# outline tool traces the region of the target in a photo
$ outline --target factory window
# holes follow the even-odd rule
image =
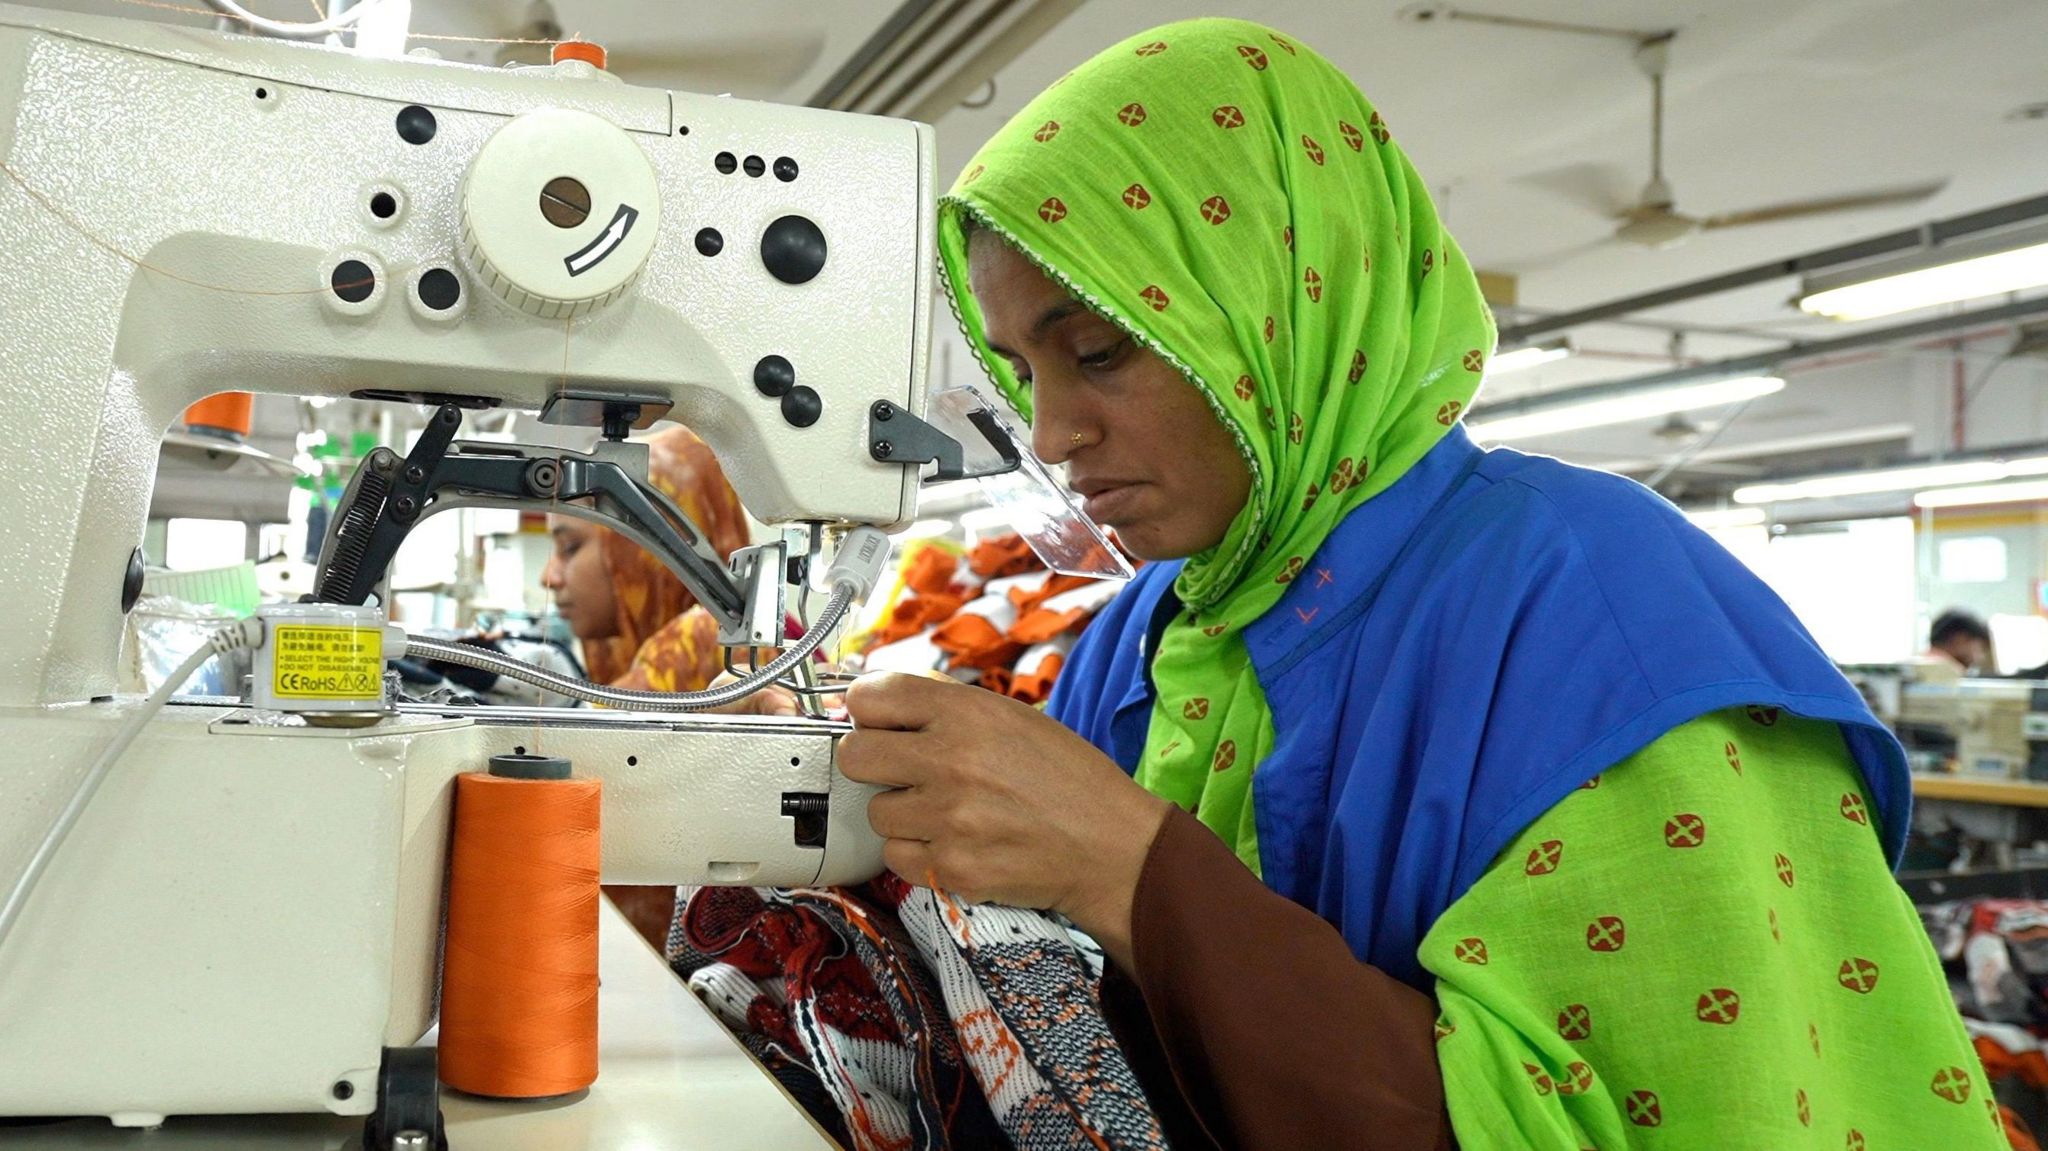
[[[244,522],[232,520],[186,518],[173,518],[169,522],[166,534],[164,561],[165,567],[180,571],[201,570],[238,564],[247,559],[248,529]]]
[[[2007,579],[2008,570],[2006,541],[1994,536],[1974,536],[1941,540],[1938,549],[1939,579],[1945,583],[1999,583]]]
[[[1891,517],[1804,526],[1775,537],[1757,573],[1785,600],[1828,656],[1840,663],[1878,663],[1902,660],[1920,650],[1926,638],[1916,628],[1915,545],[1913,521],[1907,517]]]

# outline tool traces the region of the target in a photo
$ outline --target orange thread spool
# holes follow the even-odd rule
[[[253,396],[246,392],[225,392],[212,395],[188,407],[181,420],[188,427],[212,429],[229,434],[239,441],[249,435],[252,425]]]
[[[590,64],[599,69],[605,69],[607,65],[607,52],[602,46],[592,42],[576,40],[567,40],[554,43],[551,49],[551,63],[560,63],[566,60],[579,60]]]
[[[534,755],[493,756],[490,774],[466,773],[456,779],[439,1044],[439,1074],[445,1085],[472,1094],[511,1098],[536,1098],[578,1091],[596,1080],[601,780],[569,778],[568,760]]]

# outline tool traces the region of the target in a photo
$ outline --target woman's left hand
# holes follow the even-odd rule
[[[969,900],[1047,909],[1065,914],[1116,955],[1127,948],[1133,894],[1154,836],[1169,805],[1138,786],[1113,762],[1086,741],[1027,705],[975,687],[913,675],[887,673],[862,677],[846,692],[846,707],[857,728],[839,744],[839,767],[849,779],[897,788],[875,796],[869,803],[869,822],[885,840],[884,859],[890,869],[913,884],[941,886]]]

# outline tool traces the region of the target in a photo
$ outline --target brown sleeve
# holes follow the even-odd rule
[[[1135,895],[1132,926],[1135,973],[1111,971],[1104,984],[1104,1010],[1177,1146],[1244,1151],[1293,1151],[1308,1147],[1339,1147],[1375,1151],[1436,1151],[1453,1147],[1434,1047],[1435,1006],[1429,997],[1355,958],[1339,933],[1315,913],[1266,888],[1205,825],[1175,808],[1154,840]]]

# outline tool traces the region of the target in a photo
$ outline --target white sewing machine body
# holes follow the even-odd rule
[[[660,398],[713,446],[747,508],[764,521],[895,526],[915,516],[918,469],[872,458],[867,409],[880,399],[922,414],[932,291],[932,142],[924,125],[630,87],[580,64],[498,71],[0,5],[0,232],[9,270],[0,280],[0,605],[0,742],[10,750],[0,815],[0,887],[10,884],[101,745],[137,701],[114,699],[125,571],[142,533],[160,436],[187,404],[222,389],[342,397],[368,390],[468,396],[536,409],[563,390]],[[184,1112],[370,1111],[381,1047],[413,1044],[432,1021],[442,874],[452,777],[516,747],[563,756],[605,781],[604,878],[614,882],[834,883],[863,879],[881,868],[861,789],[831,767],[840,726],[819,721],[562,712],[469,718],[411,713],[351,731],[253,723],[245,709],[167,707],[122,759],[60,853],[0,955],[0,1115],[104,1114],[133,1125]],[[499,130],[549,108],[596,116],[644,158],[659,198],[616,213],[594,179],[588,220],[533,233],[575,269],[637,234],[644,264],[600,300],[548,299],[509,285],[466,244],[465,176]],[[775,220],[806,218],[828,245],[811,279],[772,274],[758,245]],[[756,383],[757,363],[784,356],[816,401],[811,421]],[[781,803],[790,794],[831,798],[825,846],[799,845]],[[797,162],[795,179],[722,172],[719,154]],[[457,277],[460,305],[428,305],[420,278],[437,268]],[[349,259],[376,270],[368,299],[342,299]],[[388,219],[368,207],[379,192],[397,206]],[[142,272],[102,242],[170,274]]]

